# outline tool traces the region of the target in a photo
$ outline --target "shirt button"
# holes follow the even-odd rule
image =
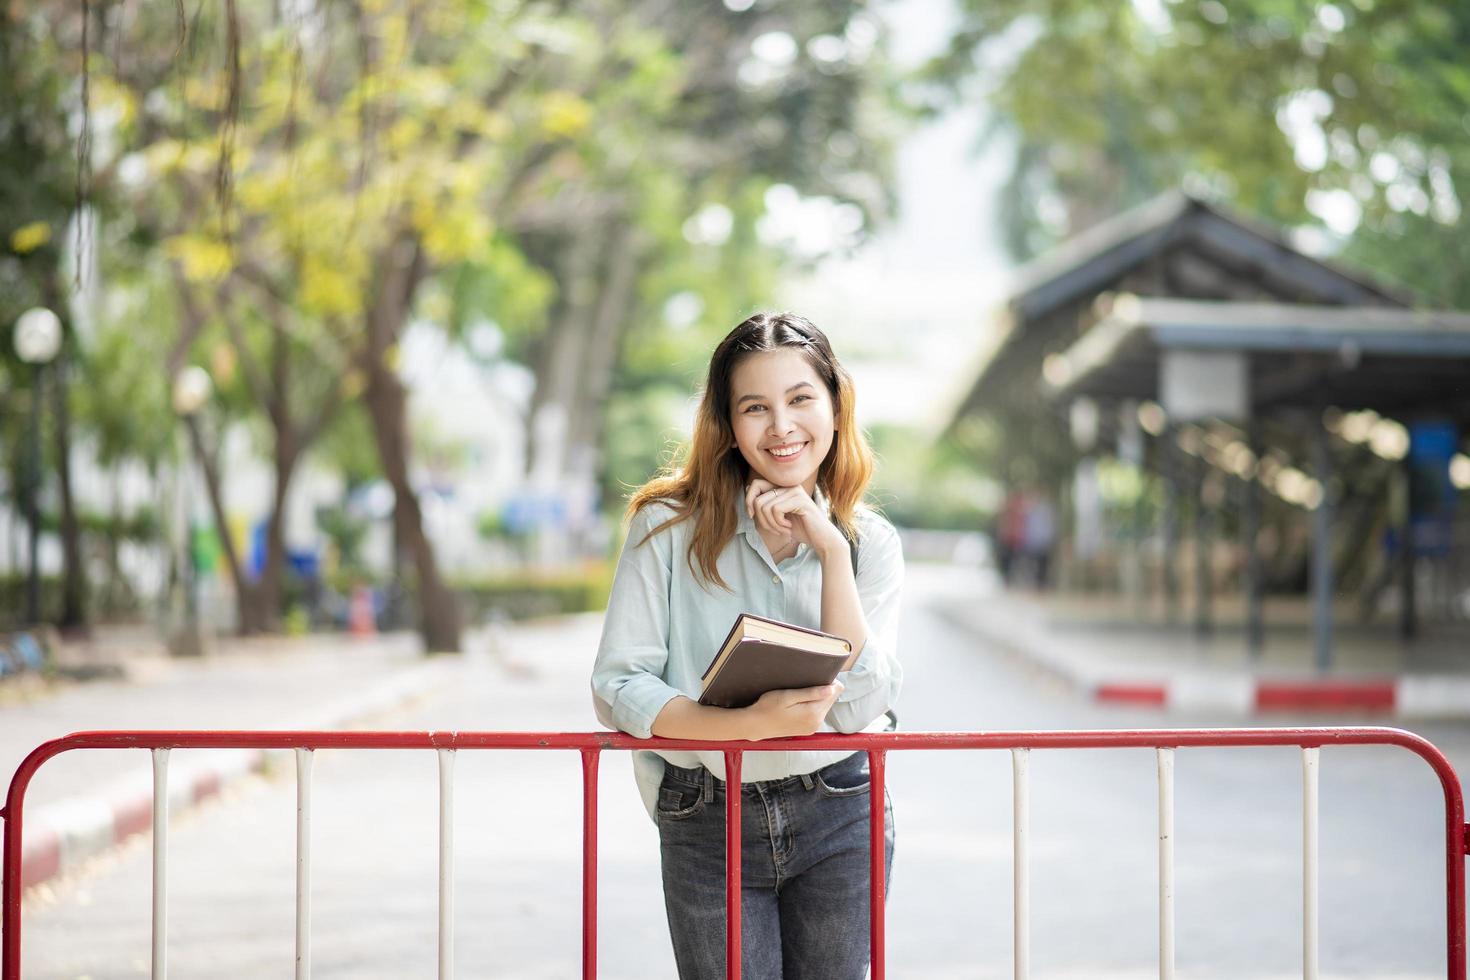
[[[778,584],[781,582],[779,575],[773,575],[772,579],[773,583]]]

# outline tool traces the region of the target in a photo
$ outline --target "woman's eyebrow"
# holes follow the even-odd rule
[[[737,406],[749,400],[759,400],[762,396],[755,394],[747,394],[737,398]],[[813,387],[812,383],[803,381],[796,384],[786,389],[786,395],[802,387]]]

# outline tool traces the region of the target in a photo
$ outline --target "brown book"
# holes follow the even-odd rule
[[[739,616],[702,678],[700,704],[732,708],[746,707],[770,690],[805,688],[831,683],[839,672],[850,668],[853,652],[848,641],[837,636],[745,613]]]

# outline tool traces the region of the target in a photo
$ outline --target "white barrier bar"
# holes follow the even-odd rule
[[[1157,753],[1159,797],[1159,940],[1160,948],[1159,973],[1161,980],[1172,980],[1175,972],[1174,921],[1174,748],[1158,748]]]
[[[169,748],[151,749],[153,769],[153,800],[152,935],[152,958],[151,975],[154,980],[167,980],[166,942],[167,932],[166,860],[168,815],[168,770]]]
[[[295,980],[308,980],[310,972],[310,853],[311,807],[311,783],[313,750],[297,747],[295,751],[297,778],[296,930]]]
[[[438,749],[440,783],[439,916],[439,980],[451,980],[453,973],[453,782],[454,750]]]
[[[1302,749],[1304,806],[1303,811],[1303,886],[1303,975],[1306,980],[1316,980],[1318,973],[1318,770],[1320,749],[1315,747]]]
[[[1029,973],[1029,804],[1028,777],[1029,748],[1012,749],[1013,773],[1013,856],[1014,974],[1015,980],[1027,980]]]

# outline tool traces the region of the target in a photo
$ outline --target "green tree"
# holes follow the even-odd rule
[[[73,495],[71,467],[72,423],[71,389],[79,352],[71,306],[62,268],[63,244],[69,224],[77,215],[75,162],[90,155],[85,139],[75,152],[67,131],[69,61],[44,27],[48,17],[58,12],[46,4],[35,10],[11,5],[0,11],[0,106],[5,107],[0,126],[0,325],[4,332],[0,377],[0,443],[13,448],[8,457],[12,488],[39,491],[43,474],[28,472],[19,452],[28,442],[21,429],[35,412],[49,412],[51,441],[48,463],[56,471],[64,562],[60,625],[78,627],[86,622],[86,583],[82,559],[81,528]],[[47,306],[62,319],[63,348],[45,372],[32,372],[19,362],[10,343],[10,329],[22,311],[33,306]],[[11,504],[21,504],[20,493],[11,493]]]
[[[742,316],[768,302],[779,273],[801,261],[758,235],[768,191],[780,184],[802,195],[825,197],[852,208],[867,230],[890,213],[892,143],[897,129],[895,78],[884,57],[881,28],[864,2],[759,7],[737,12],[716,4],[684,5],[665,12],[659,24],[683,63],[677,94],[660,120],[658,136],[629,173],[626,209],[636,223],[636,250],[616,251],[597,293],[612,324],[600,359],[588,359],[568,385],[581,393],[560,403],[573,406],[567,456],[584,467],[583,480],[599,470],[603,505],[612,505],[651,474],[676,431],[672,426],[702,374],[711,345]],[[557,364],[543,343],[536,363]],[[561,239],[571,247],[578,229],[566,228]]]
[[[397,342],[428,280],[442,272],[505,260],[505,250],[493,248],[493,210],[586,123],[587,109],[576,87],[594,88],[600,78],[592,27],[540,9],[375,3],[314,11],[321,24],[288,22],[265,4],[205,13],[193,23],[193,43],[224,56],[190,58],[177,84],[138,72],[125,77],[129,122],[122,137],[138,139],[149,177],[134,193],[140,229],[158,239],[175,275],[182,337],[201,339],[215,326],[225,330],[240,362],[243,384],[272,428],[277,484],[265,585],[283,558],[278,519],[294,465],[342,400],[362,390],[385,475],[394,488],[397,537],[415,561],[426,642],[431,650],[458,647],[458,624],[452,598],[439,575],[410,480],[404,390],[397,374]],[[555,47],[574,85],[534,77],[534,62]]]
[[[948,86],[952,96],[978,94],[1017,144],[1011,187],[1011,242],[1023,258],[1109,214],[1183,181],[1215,191],[1265,219],[1292,226],[1324,220],[1348,255],[1444,304],[1470,305],[1470,284],[1457,272],[1470,256],[1463,232],[1461,198],[1470,181],[1470,120],[1470,7],[1405,1],[1303,4],[1260,1],[1091,5],[1050,0],[966,0],[962,25],[947,53],[932,64],[927,77]]]
[[[151,6],[114,20],[88,60],[91,91],[110,108],[97,140],[122,148],[92,184],[124,201],[104,239],[136,246],[141,277],[171,284],[172,312],[154,319],[166,336],[165,376],[228,347],[235,378],[216,378],[221,419],[259,418],[277,475],[266,574],[251,604],[229,542],[207,440],[192,432],[242,598],[241,623],[268,627],[277,609],[271,572],[284,560],[278,520],[295,465],[359,391],[384,476],[394,489],[397,540],[414,561],[426,643],[431,650],[458,646],[457,616],[424,532],[409,468],[413,454],[397,360],[400,335],[411,320],[438,323],[457,337],[485,320],[499,326],[538,378],[530,426],[552,409],[562,417],[551,470],[596,473],[621,359],[646,339],[671,291],[697,291],[720,322],[764,292],[777,255],[753,235],[762,193],[777,180],[882,212],[886,163],[876,29],[856,2],[780,11],[587,1],[563,4],[378,0],[285,9],[259,0],[205,8],[176,24],[173,11]],[[691,248],[682,230],[693,211],[724,201],[732,216],[728,243]]]

